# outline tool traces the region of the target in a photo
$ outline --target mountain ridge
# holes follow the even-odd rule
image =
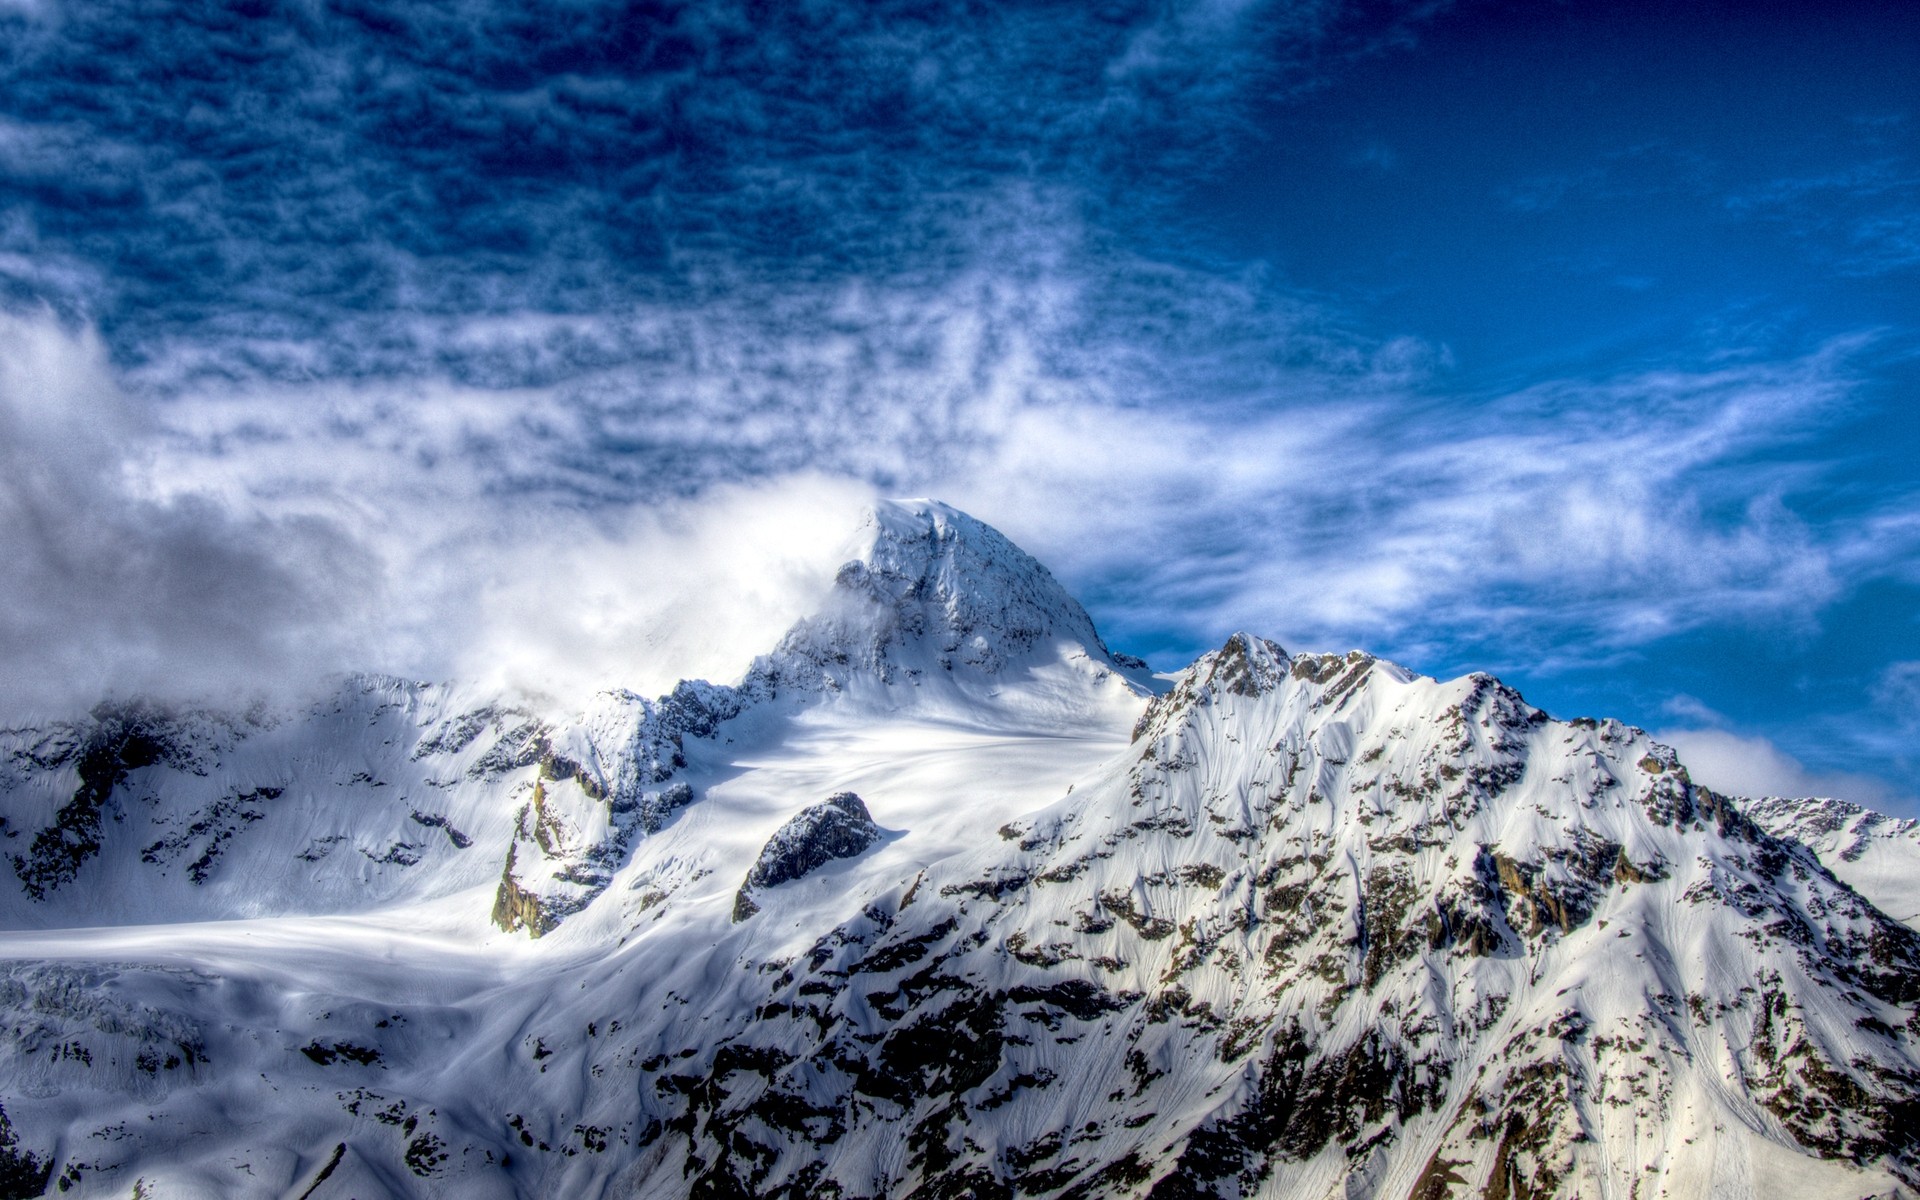
[[[1897,877],[1907,829],[1842,806],[1732,800],[1694,782],[1673,750],[1617,720],[1557,721],[1487,674],[1440,681],[1363,653],[1297,655],[1243,632],[1150,689],[1042,567],[988,527],[929,501],[876,507],[831,598],[730,686],[687,681],[657,700],[615,691],[561,721],[447,687],[362,676],[296,714],[102,712],[93,725],[8,733],[1,780],[19,890],[0,909],[0,1098],[22,1153],[83,1194],[124,1194],[131,1178],[189,1194],[972,1197],[1407,1197],[1911,1195],[1920,1188],[1920,934],[1863,897]]]

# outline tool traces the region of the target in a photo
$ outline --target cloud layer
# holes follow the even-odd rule
[[[1370,645],[1422,664],[1447,655],[1495,668],[1591,667],[1668,636],[1731,619],[1790,627],[1808,622],[1863,570],[1900,555],[1916,531],[1808,521],[1785,503],[1820,467],[1766,456],[1849,408],[1851,346],[1837,345],[1798,360],[1558,383],[1482,400],[1468,429],[1397,346],[1341,354],[1317,342],[1290,367],[1199,404],[1176,404],[1165,382],[1088,338],[1102,329],[1067,285],[996,298],[989,283],[972,280],[952,296],[842,297],[834,336],[809,323],[757,330],[725,311],[674,315],[685,331],[680,354],[655,363],[648,404],[590,385],[504,392],[439,383],[286,387],[270,405],[253,389],[174,400],[149,474],[167,489],[349,528],[390,577],[414,582],[393,624],[396,662],[416,670],[466,660],[398,631],[452,628],[433,613],[443,595],[484,595],[552,617],[516,650],[485,650],[482,659],[606,660],[556,644],[557,630],[644,623],[654,604],[637,588],[622,619],[570,582],[572,567],[530,571],[506,586],[518,556],[563,562],[657,562],[658,512],[706,536],[789,541],[811,524],[823,555],[861,495],[938,493],[1002,525],[1084,591],[1121,642],[1153,639],[1182,656],[1245,625],[1312,646]],[[685,566],[693,591],[730,592],[745,578]],[[724,662],[665,658],[665,670],[724,674]],[[505,619],[485,614],[476,623],[502,633]],[[706,640],[728,645],[730,622]],[[674,556],[706,560],[687,543]]]
[[[1685,729],[1660,732],[1658,738],[1676,748],[1694,780],[1727,794],[1741,796],[1836,797],[1898,813],[1913,810],[1917,798],[1880,778],[1856,773],[1812,770],[1765,738],[1746,737],[1721,729]]]
[[[1166,179],[1218,154],[1248,88],[1329,45],[1336,9],[1268,4],[1114,5],[1091,17],[1078,5],[891,4],[876,6],[576,2],[538,12],[477,1],[431,7],[360,0],[347,4],[125,6],[113,3],[0,13],[7,41],[0,106],[0,272],[15,289],[107,323],[123,359],[156,365],[155,378],[414,374],[428,364],[464,383],[525,385],[646,357],[649,331],[604,322],[583,335],[565,319],[727,294],[738,286],[942,274],[994,226],[1025,219],[998,201],[1006,181],[1026,181],[1072,207],[1114,211],[1112,191],[1125,188],[1127,209],[1166,191]]]

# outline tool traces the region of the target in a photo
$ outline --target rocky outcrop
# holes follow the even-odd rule
[[[494,923],[504,930],[524,928],[537,937],[600,896],[627,858],[636,838],[659,832],[677,811],[694,801],[690,784],[672,777],[686,765],[685,739],[711,736],[751,702],[749,693],[700,681],[683,681],[669,694],[651,702],[629,692],[607,692],[574,728],[543,731],[530,764],[536,767],[530,800],[523,810],[508,855],[494,909]]]
[[[1293,661],[1277,643],[1245,633],[1236,633],[1217,651],[1204,655],[1178,677],[1173,687],[1152,700],[1133,727],[1133,741],[1174,728],[1195,707],[1205,707],[1226,696],[1258,698],[1283,682]]]
[[[857,793],[843,792],[830,797],[826,802],[809,807],[792,818],[770,837],[737,893],[732,918],[737,923],[759,911],[754,895],[801,877],[834,860],[859,856],[883,836]]]
[[[502,930],[510,932],[524,928],[531,937],[538,938],[551,931],[556,921],[543,905],[540,897],[523,886],[516,872],[517,846],[510,845],[491,914],[492,922]]]
[[[0,1106],[0,1197],[33,1197],[43,1195],[51,1179],[54,1162],[36,1155],[22,1146],[4,1108]],[[69,1181],[62,1179],[61,1190],[66,1190]]]
[[[11,863],[25,891],[37,900],[76,877],[82,865],[101,850],[102,807],[129,772],[162,761],[168,750],[167,717],[157,710],[141,706],[119,708],[103,705],[92,713],[92,721],[70,752],[62,752],[46,765],[56,767],[71,763],[79,785],[46,828],[39,830],[25,853],[12,856]]]

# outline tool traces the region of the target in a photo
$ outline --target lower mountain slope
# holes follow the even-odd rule
[[[1909,1196],[1920,1182],[1920,939],[1843,884],[1804,845],[1772,836],[1641,732],[1609,721],[1553,721],[1486,675],[1439,682],[1362,655],[1295,657],[1241,634],[1188,669],[1052,801],[977,778],[978,805],[917,851],[909,828],[966,805],[971,748],[941,769],[939,796],[916,809],[877,755],[861,770],[786,773],[772,749],[752,750],[660,836],[642,839],[601,900],[551,938],[465,947],[364,918],[253,922],[117,935],[10,934],[0,993],[0,1082],[21,1150],[57,1164],[77,1194],[225,1194],[777,1197],[1456,1197]],[[785,816],[858,790],[873,830],[754,891],[755,912],[736,921],[740,883],[783,823],[754,779],[761,770],[805,788]]]

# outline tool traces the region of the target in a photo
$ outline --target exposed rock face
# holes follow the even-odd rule
[[[503,930],[524,929],[539,937],[601,895],[639,837],[658,832],[675,812],[693,802],[691,786],[672,777],[686,765],[685,738],[710,736],[749,704],[747,693],[696,681],[682,683],[670,694],[652,702],[627,692],[608,693],[573,728],[539,730],[532,743],[537,770],[528,801],[520,811],[497,892],[493,919]]]
[[[129,772],[161,761],[169,747],[168,718],[160,711],[140,706],[122,708],[104,705],[95,710],[87,726],[59,731],[31,751],[29,760],[44,769],[70,767],[79,783],[69,800],[54,815],[50,824],[36,832],[27,852],[11,856],[14,870],[26,892],[37,900],[74,879],[83,865],[101,850],[102,808]]]
[[[55,1163],[39,1157],[22,1147],[3,1107],[0,1107],[0,1197],[35,1197],[45,1194]]]
[[[856,857],[868,849],[883,836],[858,794],[842,791],[825,802],[803,810],[775,832],[763,848],[736,895],[733,918],[736,923],[759,911],[754,894],[799,878],[836,859]]]
[[[525,889],[520,883],[516,870],[517,844],[510,845],[491,915],[494,924],[506,931],[525,929],[532,937],[537,938],[552,930],[554,921],[539,897]]]

